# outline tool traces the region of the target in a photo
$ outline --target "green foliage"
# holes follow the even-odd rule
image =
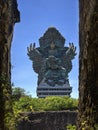
[[[3,100],[0,101],[0,104],[2,108],[4,113],[0,113],[1,114],[5,115],[4,116],[4,126],[6,130],[15,130],[15,122],[14,118],[15,120],[12,108],[11,92],[11,86],[10,81],[7,74],[6,73],[2,73],[0,76],[0,89],[1,87],[0,91],[2,92],[2,96],[1,98],[0,96],[1,100],[3,97]],[[0,95],[1,96],[1,92]],[[4,102],[1,102],[2,101]]]
[[[17,87],[12,87],[12,100],[14,101],[18,101],[21,97],[26,96],[28,96],[26,92],[23,88]]]
[[[76,126],[74,125],[69,124],[68,126],[67,124],[67,130],[76,130]]]
[[[31,106],[32,102],[31,104],[32,98],[29,96],[24,96],[26,97],[22,97],[18,100],[20,101],[15,101],[13,104],[13,108],[15,119],[16,124],[18,120],[19,121],[22,117],[21,118],[21,113],[31,111],[33,111],[32,104]]]
[[[30,107],[32,103],[32,98],[28,96],[26,97],[22,97],[18,100],[20,101],[16,101],[13,106],[14,112],[16,110],[24,112],[30,111]]]
[[[9,81],[6,73],[2,73],[0,76],[0,82],[3,86],[8,85],[9,85]]]
[[[57,96],[53,96],[51,97],[47,97],[46,96],[45,101],[44,105],[45,103],[44,110],[47,111],[51,111],[64,110],[66,109],[66,105],[65,96],[64,98]],[[66,98],[67,100],[67,97]]]
[[[98,124],[96,124],[93,126],[90,125],[92,124],[89,124],[87,120],[83,121],[83,119],[81,125],[81,130],[98,130]]]
[[[23,96],[25,97],[21,97],[19,100],[19,101],[14,102],[14,106],[15,108],[23,111],[23,112],[27,111],[31,111],[31,107],[33,110],[34,111],[50,111],[67,110],[67,109],[71,110],[75,110],[77,109],[78,101],[77,99],[70,98],[65,96],[63,97],[56,96],[52,96],[44,98],[33,98],[30,96]]]
[[[4,123],[5,121],[5,126],[7,130],[15,130],[15,118],[12,112],[6,112],[5,114]]]
[[[98,124],[94,124],[96,125],[94,126],[96,130],[98,130]]]
[[[63,97],[56,96],[52,96],[44,98],[33,98],[30,96],[25,96],[23,97],[22,97],[18,100],[20,101],[14,101],[13,104],[13,108],[16,120],[20,118],[20,114],[23,112],[27,112],[42,111],[52,111],[69,110],[67,109],[71,110],[75,110],[77,109],[78,101],[77,99],[70,98],[65,96]]]

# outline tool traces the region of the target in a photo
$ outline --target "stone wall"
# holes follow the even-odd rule
[[[83,127],[86,130],[91,130],[95,129],[97,130],[97,128],[93,128],[96,126],[94,125],[98,123],[98,1],[96,0],[79,0],[79,11],[80,16],[79,29],[79,44],[80,48],[79,65],[79,106],[78,125],[78,130],[82,130]],[[83,124],[85,125],[82,125]]]
[[[77,114],[77,112],[65,111],[57,111],[59,112],[53,111],[55,112],[43,112],[27,113],[23,113],[21,114],[21,118],[23,118],[19,123],[17,127],[17,130],[66,130],[66,125],[69,124],[76,124]]]

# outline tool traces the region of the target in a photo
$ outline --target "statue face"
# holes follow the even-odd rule
[[[52,42],[50,46],[52,48],[50,49],[55,49],[55,44]]]

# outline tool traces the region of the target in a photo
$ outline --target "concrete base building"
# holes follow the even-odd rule
[[[72,91],[72,87],[70,87],[69,82],[66,82],[66,84],[64,84],[61,86],[57,84],[55,86],[51,86],[46,83],[42,81],[38,87],[37,88],[37,95],[39,98],[43,98],[49,96],[69,96],[69,98]]]

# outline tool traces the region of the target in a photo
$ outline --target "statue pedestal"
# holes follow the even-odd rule
[[[60,85],[56,84],[55,86],[51,86],[46,83],[43,81],[42,81],[37,88],[37,95],[39,98],[43,98],[49,96],[70,96],[71,91],[72,93],[72,88],[69,83],[70,82],[66,82],[66,84]]]

